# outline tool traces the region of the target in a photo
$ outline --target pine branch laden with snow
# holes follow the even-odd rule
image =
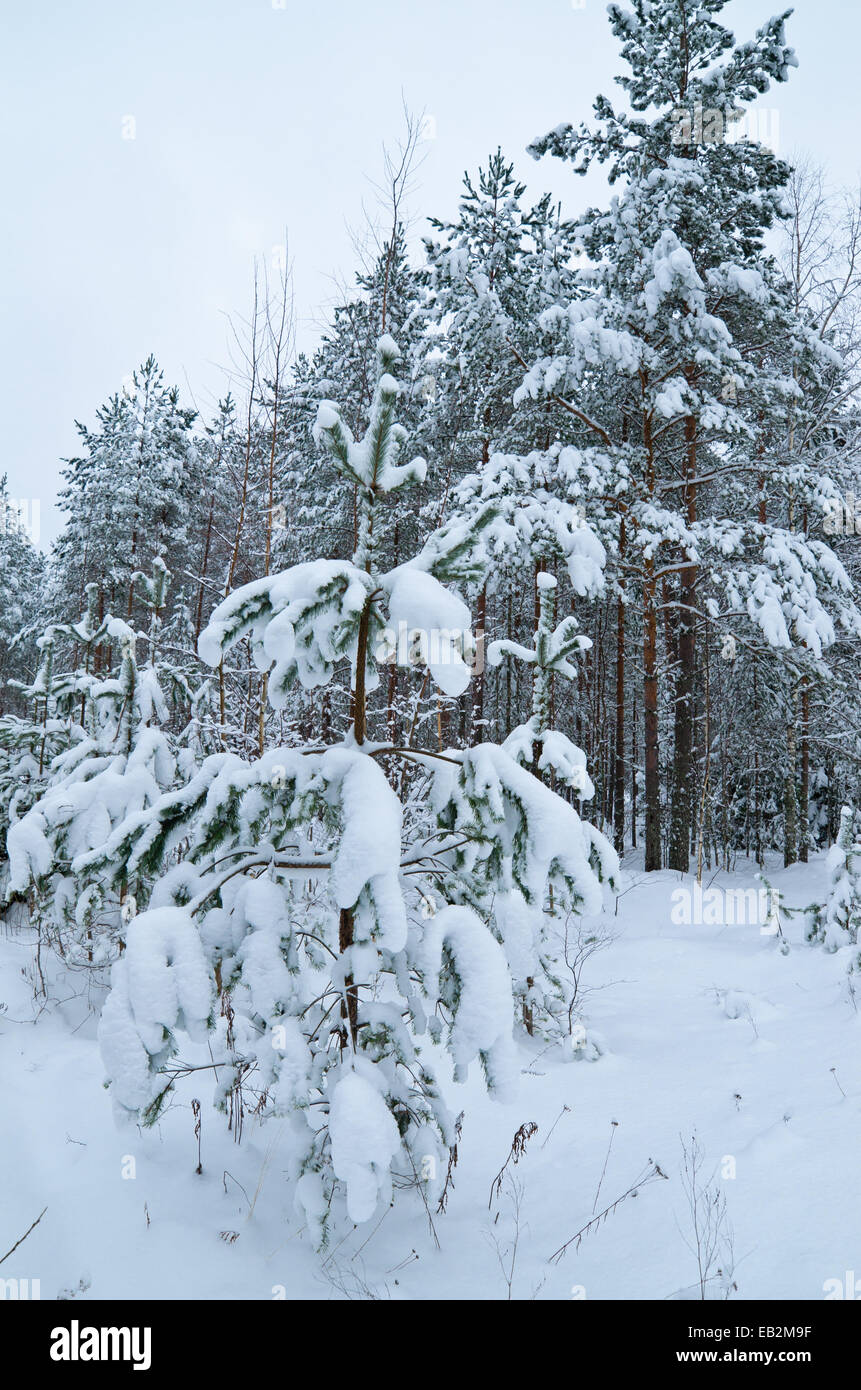
[[[578,632],[575,620],[571,616],[554,628],[556,578],[542,570],[535,579],[539,593],[539,623],[531,650],[505,639],[492,643],[486,652],[490,665],[499,665],[506,656],[522,660],[533,669],[532,715],[527,724],[513,730],[503,746],[518,762],[531,763],[535,771],[556,773],[564,785],[574,788],[580,798],[589,800],[595,793],[586,771],[585,755],[561,732],[550,728],[553,676],[559,675],[571,680],[577,674],[569,659],[573,654],[591,649],[591,640]]]

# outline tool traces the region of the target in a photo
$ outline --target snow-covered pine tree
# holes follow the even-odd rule
[[[290,1169],[298,1208],[321,1244],[344,1200],[350,1219],[364,1222],[390,1197],[392,1178],[441,1185],[444,1154],[454,1141],[454,1121],[441,1098],[438,1074],[446,1050],[459,1080],[478,1059],[492,1091],[505,1092],[515,1075],[513,994],[528,976],[543,984],[543,912],[550,890],[569,910],[597,912],[618,864],[612,850],[573,810],[497,745],[431,752],[377,740],[367,699],[403,625],[429,674],[447,692],[463,691],[470,675],[462,650],[470,613],[449,584],[479,580],[491,562],[485,541],[499,512],[494,501],[434,532],[416,557],[387,570],[380,552],[381,515],[392,494],[425,477],[425,461],[400,462],[407,433],[398,422],[397,346],[388,336],[378,346],[378,375],[365,435],[355,441],[337,404],[321,404],[316,429],[358,504],[357,546],[351,559],[306,561],[242,587],[218,605],[200,641],[201,656],[215,668],[231,645],[247,637],[276,709],[283,707],[295,685],[318,692],[346,665],[352,694],[352,726],[341,741],[270,749],[252,763],[226,752],[207,758],[194,778],[114,829],[99,863],[146,875],[180,855],[154,888],[150,909],[130,923],[127,952],[116,965],[99,1032],[116,1108],[151,1121],[185,1068],[175,1059],[182,1034],[201,1040],[222,1069],[217,1098],[222,1105],[242,1105],[242,1087],[256,1089],[258,1111],[291,1118]]]
[[[554,677],[576,678],[576,671],[569,658],[591,647],[591,640],[579,633],[574,617],[565,618],[557,627],[555,620],[556,578],[545,570],[537,574],[539,601],[538,623],[532,648],[527,648],[509,639],[496,640],[489,646],[487,656],[491,665],[499,665],[505,656],[520,659],[531,667],[533,683],[532,712],[529,721],[508,734],[504,747],[522,764],[530,767],[534,774],[550,780],[557,777],[561,785],[572,787],[578,798],[588,800],[595,793],[586,770],[585,756],[564,734],[551,727]]]
[[[138,622],[142,615],[135,603],[134,573],[149,570],[155,555],[166,554],[176,573],[183,573],[189,563],[194,517],[205,495],[192,430],[196,412],[181,406],[177,387],[168,387],[152,355],[132,375],[131,381],[99,410],[94,430],[78,424],[84,451],[66,464],[60,503],[69,519],[54,549],[48,610],[68,622],[76,620],[84,606],[87,583],[99,585],[99,613],[111,612],[129,622]]]
[[[808,940],[822,943],[828,951],[833,952],[844,946],[858,944],[861,927],[861,830],[854,807],[844,806],[841,810],[838,838],[828,852],[826,861],[829,877],[828,895],[823,906],[812,914],[812,920],[807,932]],[[853,960],[854,969],[858,968],[857,960]]]
[[[106,626],[95,621],[97,586],[93,583],[87,590],[88,608],[78,625],[71,627],[50,625],[35,643],[39,656],[38,667],[31,683],[12,682],[27,711],[23,716],[8,716],[0,720],[0,855],[5,862],[8,854],[6,840],[8,829],[30,809],[50,785],[54,760],[86,737],[82,722],[87,710],[87,691],[92,680],[90,665],[95,645],[106,637]],[[64,635],[74,638],[84,652],[84,668],[71,673],[58,672],[57,645]]]
[[[596,128],[561,126],[532,145],[533,154],[554,153],[583,173],[595,162],[608,164],[610,181],[625,185],[606,211],[591,210],[577,230],[589,262],[577,277],[574,293],[543,314],[546,347],[525,378],[520,395],[563,403],[571,416],[582,476],[599,478],[607,527],[616,533],[607,550],[619,573],[619,659],[624,655],[624,599],[639,589],[647,870],[662,866],[665,832],[671,865],[687,870],[694,831],[695,736],[701,744],[699,780],[705,775],[706,701],[697,641],[716,631],[748,645],[810,654],[815,661],[834,640],[838,623],[858,629],[848,576],[827,546],[751,506],[764,411],[782,411],[799,393],[790,362],[757,349],[775,334],[810,339],[786,292],[763,259],[763,237],[780,213],[788,170],[765,145],[728,138],[746,106],[786,76],[796,60],[784,37],[785,14],[771,19],[749,43],[738,44],[717,19],[725,0],[635,0],[632,10],[611,4],[608,15],[631,73],[619,79],[633,110],[617,111],[605,96],[595,102]],[[663,821],[660,736],[662,667],[673,669],[670,825]],[[712,124],[705,136],[694,118],[706,111]]]
[[[515,178],[514,166],[498,149],[475,176],[466,173],[456,222],[430,219],[436,235],[425,240],[427,264],[421,275],[428,291],[415,316],[424,327],[423,361],[433,408],[424,436],[437,462],[437,488],[431,487],[426,510],[438,526],[451,507],[461,480],[473,473],[478,459],[485,470],[493,454],[522,455],[549,447],[557,435],[559,410],[545,402],[513,404],[525,361],[531,360],[541,341],[538,319],[541,311],[572,288],[572,232],[547,194],[532,208],[524,203],[525,186]],[[476,672],[467,727],[470,742],[490,736],[492,730],[507,734],[529,706],[529,697],[505,671],[501,683],[492,669]],[[504,583],[496,574],[475,595],[477,627],[490,632],[504,629],[510,637],[527,637],[534,627],[532,596],[517,574],[515,583]]]
[[[27,685],[36,676],[40,655],[36,634],[44,577],[44,563],[23,525],[21,515],[9,497],[6,475],[0,475],[0,897],[4,890],[7,828],[37,796],[45,752],[54,737],[54,727],[48,728],[46,712],[34,712]]]
[[[105,859],[104,848],[115,825],[144,812],[173,784],[177,773],[175,752],[167,729],[168,709],[161,683],[172,674],[158,658],[158,634],[170,577],[163,560],[156,556],[151,581],[139,574],[132,577],[152,615],[145,639],[149,658],[139,666],[135,649],[140,636],[122,619],[97,616],[98,585],[87,586],[88,609],[77,624],[52,626],[41,641],[43,661],[35,683],[24,693],[35,702],[39,722],[34,722],[30,761],[36,763],[35,738],[39,736],[37,782],[25,813],[18,816],[8,829],[9,895],[29,895],[34,926],[72,964],[103,967],[122,949],[126,920],[149,895],[151,883],[140,875],[130,875],[125,865]],[[68,648],[83,654],[83,666],[61,675],[55,670],[55,651],[61,637]],[[95,651],[102,652],[102,672],[93,671]]]
[[[276,531],[273,562],[282,568],[312,553],[347,559],[355,550],[359,517],[357,493],[347,493],[323,438],[314,432],[319,403],[335,396],[359,433],[366,428],[376,382],[376,344],[387,332],[401,347],[399,415],[423,457],[437,460],[437,444],[429,435],[439,412],[427,389],[429,377],[422,360],[424,328],[415,312],[424,292],[407,254],[406,230],[396,209],[387,209],[393,220],[384,234],[373,236],[374,247],[352,289],[333,310],[333,321],[313,355],[298,358],[289,389],[284,460],[277,479],[281,511],[290,523]],[[414,484],[408,494],[394,493],[379,520],[379,549],[389,566],[396,566],[404,556],[413,554],[439,518],[439,505],[431,504],[441,485],[438,479]],[[431,702],[421,671],[390,664],[385,679],[371,696],[372,708],[386,711],[392,736],[409,727],[417,704],[426,718]],[[343,730],[350,721],[349,692],[335,679],[318,700],[306,701],[298,692],[293,709],[301,739],[318,732],[327,739],[331,728]]]
[[[44,575],[44,562],[28,534],[18,510],[9,497],[6,475],[0,475],[0,716],[18,710],[19,706],[12,682],[26,680],[33,675],[38,660],[32,626],[36,621]]]
[[[427,267],[422,276],[428,292],[419,314],[426,327],[428,363],[433,385],[437,430],[449,430],[448,447],[442,446],[455,480],[479,458],[486,464],[492,451],[512,442],[507,435],[514,415],[513,395],[522,374],[510,346],[521,341],[535,316],[529,294],[538,277],[535,261],[542,252],[552,214],[548,198],[531,210],[523,206],[524,185],[516,180],[513,166],[498,149],[474,178],[465,173],[457,222],[430,221],[438,236],[425,239]],[[457,434],[450,431],[453,420],[458,422]]]
[[[771,477],[786,478],[782,498],[765,478],[759,488],[769,508],[781,507],[793,529],[823,535],[840,559],[858,591],[854,517],[846,518],[844,506],[861,493],[861,459],[856,402],[860,377],[856,325],[861,283],[857,265],[861,236],[857,192],[828,189],[822,170],[803,158],[792,170],[786,191],[789,216],[784,221],[780,262],[797,318],[806,326],[806,337],[776,335],[771,350],[791,354],[791,369],[801,394],[789,402],[780,429],[774,421]],[[807,860],[809,845],[837,839],[840,807],[854,783],[861,744],[861,708],[851,632],[840,634],[826,665],[808,662],[785,693],[784,763],[789,764],[785,800],[795,812],[796,833],[793,839],[790,822],[784,825],[784,860]],[[839,733],[831,716],[839,710]]]

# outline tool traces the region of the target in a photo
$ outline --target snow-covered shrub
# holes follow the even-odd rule
[[[42,663],[35,684],[24,692],[35,701],[43,721],[0,729],[0,744],[5,750],[23,744],[30,779],[10,804],[10,825],[6,835],[9,864],[8,895],[28,895],[42,939],[53,943],[68,960],[98,967],[117,958],[129,913],[147,898],[152,880],[129,872],[124,864],[112,864],[110,874],[92,868],[116,824],[152,805],[177,779],[177,763],[171,737],[164,727],[168,712],[160,681],[163,673],[154,653],[158,619],[170,575],[158,559],[152,583],[137,575],[150,599],[154,621],[149,634],[137,634],[126,622],[109,616],[97,621],[91,591],[87,611],[77,624],[52,626],[42,640]],[[54,648],[62,636],[84,654],[84,664],[61,676],[54,670]],[[117,653],[116,675],[111,674],[111,658],[106,657],[107,676],[94,674],[92,657],[96,649]],[[149,642],[149,660],[141,668],[135,654],[139,639]]]
[[[829,875],[828,895],[824,904],[815,904],[808,910],[809,921],[806,933],[808,941],[823,944],[828,951],[834,952],[845,946],[858,944],[861,927],[861,840],[857,815],[852,807],[844,806],[841,811],[838,838],[827,853],[826,864]]]

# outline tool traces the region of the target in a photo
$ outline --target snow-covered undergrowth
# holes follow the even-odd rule
[[[100,997],[86,997],[84,974],[64,974],[55,956],[42,961],[48,998],[36,1001],[32,944],[26,928],[7,926],[0,937],[0,1072],[3,1078],[0,1245],[4,1253],[45,1207],[45,1216],[1,1270],[6,1278],[39,1279],[42,1298],[289,1298],[644,1299],[701,1296],[695,1232],[715,1253],[705,1272],[709,1297],[819,1300],[858,1263],[861,1223],[851,1181],[861,1132],[861,1025],[850,992],[845,949],[832,953],[804,941],[805,918],[782,916],[788,951],[757,924],[678,924],[678,889],[693,882],[671,872],[644,875],[629,855],[616,917],[603,919],[612,939],[586,961],[579,984],[596,1061],[577,1061],[535,1039],[518,1048],[520,1080],[513,1100],[490,1099],[474,1064],[465,1084],[445,1083],[446,1101],[465,1118],[444,1213],[426,1209],[418,1184],[357,1228],[345,1223],[321,1255],[300,1226],[284,1158],[286,1120],[244,1116],[240,1143],[208,1104],[215,1080],[204,1071],[181,1083],[153,1129],[116,1129],[95,1034]],[[829,888],[825,855],[767,876],[790,907],[825,900]],[[711,888],[758,889],[752,869],[732,877],[718,873]],[[698,1212],[692,1210],[684,1169],[697,1162]],[[554,1262],[558,1249],[605,1211],[607,1215]],[[518,1131],[520,1158],[503,1169]],[[191,1103],[200,1099],[200,1134]]]

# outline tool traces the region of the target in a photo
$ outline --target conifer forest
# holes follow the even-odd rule
[[[0,468],[0,1292],[11,1300],[547,1300],[588,1301],[737,1302],[726,1324],[743,1322],[745,1300],[857,1300],[861,1215],[849,1181],[861,1132],[861,194],[816,137],[785,149],[775,117],[809,70],[826,70],[848,12],[811,2],[768,18],[755,0],[640,0],[562,7],[577,78],[540,94],[549,129],[532,129],[530,97],[494,83],[492,47],[459,56],[479,162],[440,142],[387,47],[407,12],[378,0],[368,7],[364,83],[381,85],[391,119],[366,148],[363,204],[333,185],[326,218],[351,225],[350,268],[335,266],[311,328],[291,222],[309,218],[302,162],[269,169],[286,228],[283,247],[244,260],[245,303],[228,303],[206,383],[190,380],[159,320],[171,293],[141,260],[129,289],[152,300],[135,359],[102,342],[111,389],[79,402],[68,455],[49,460],[59,523],[46,539],[20,494],[35,488],[13,448]],[[258,12],[258,41],[282,24],[336,105],[337,27],[309,8],[219,0],[217,15]],[[540,82],[540,17],[558,5],[504,1],[493,39]],[[100,337],[107,294],[65,338],[58,372]],[[105,1358],[105,1334],[75,1323],[51,1358]],[[175,209],[152,207],[153,257],[192,202],[178,191]],[[207,197],[254,199],[253,181],[225,164]],[[328,156],[326,117],[313,116],[302,136],[310,163]],[[493,112],[509,111],[520,142],[503,147]],[[160,2],[165,71],[181,87]],[[581,23],[600,38],[601,63],[578,45]],[[804,1360],[788,1339],[761,1355]],[[45,449],[36,406],[25,429]],[[446,0],[447,45],[461,43]],[[207,265],[224,252],[213,230]]]

